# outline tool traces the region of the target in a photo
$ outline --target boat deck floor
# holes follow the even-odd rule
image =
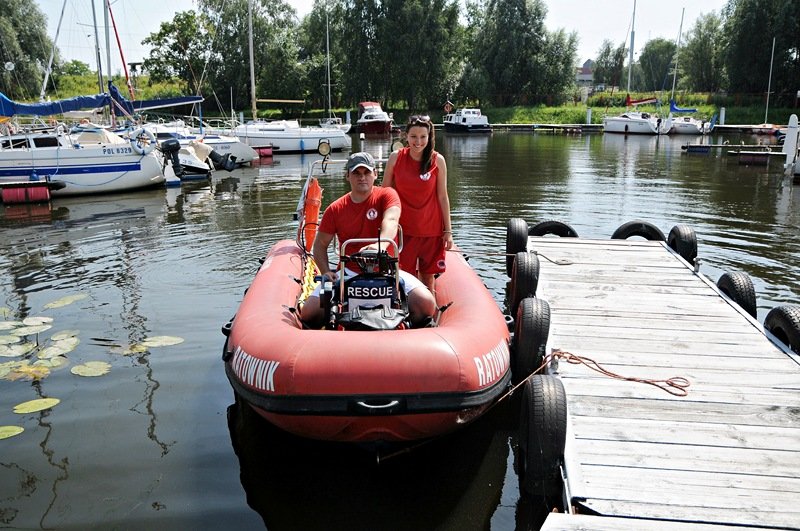
[[[614,374],[601,373],[563,354],[556,368],[567,392],[568,428],[565,467],[571,504],[582,515],[596,515],[584,528],[576,515],[555,515],[543,529],[706,529],[736,526],[777,529],[800,529],[800,390],[800,358],[765,332],[762,325],[721,293],[712,281],[698,273],[662,242],[544,237],[531,237],[527,249],[538,254],[541,270],[537,295],[550,303],[551,325],[548,348],[581,357]],[[689,382],[682,397],[682,388],[664,384],[680,376]]]

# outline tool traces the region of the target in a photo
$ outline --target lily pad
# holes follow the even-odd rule
[[[8,362],[0,363],[0,378],[5,378],[6,375],[22,363],[26,362],[14,361],[10,361]]]
[[[48,367],[31,365],[26,359],[17,366],[11,369],[4,377],[4,379],[12,381],[27,379],[28,380],[40,380],[50,375],[50,370]]]
[[[38,366],[45,367],[49,369],[53,369],[61,367],[68,363],[68,359],[63,356],[55,356],[50,358],[44,359],[40,359],[32,363],[33,366]]]
[[[36,412],[51,408],[60,403],[60,399],[54,398],[40,398],[18,404],[13,408],[14,413],[20,414],[24,414]]]
[[[0,440],[9,438],[20,434],[24,431],[24,427],[7,425],[5,426],[0,426]]]
[[[21,321],[0,321],[0,330],[10,330],[18,327],[23,325]]]
[[[49,324],[38,324],[40,325],[24,326],[20,327],[13,330],[11,332],[13,335],[22,336],[34,335],[43,332],[53,327]]]
[[[25,318],[22,322],[24,326],[33,326],[46,324],[50,324],[54,321],[52,317],[42,316],[33,316]]]
[[[47,347],[39,354],[39,358],[43,359],[57,355],[64,355],[74,350],[81,341],[76,337],[66,337],[68,338],[52,342],[52,344]]]
[[[27,354],[36,348],[36,344],[31,342],[26,342],[24,343],[15,344],[7,345],[0,345],[0,357],[12,357],[23,356]]]
[[[111,366],[109,363],[101,361],[90,361],[81,365],[77,365],[71,368],[71,372],[76,375],[88,377],[95,377],[107,374],[110,370]]]
[[[184,339],[180,337],[170,336],[155,336],[144,339],[141,344],[147,347],[172,346],[184,342]]]
[[[48,303],[44,305],[44,309],[52,309],[61,307],[66,306],[80,300],[87,298],[89,296],[86,294],[77,294],[73,295],[69,295]]]
[[[21,337],[16,335],[0,335],[0,345],[6,345],[20,342],[21,341]]]
[[[52,335],[50,339],[53,341],[58,341],[78,336],[79,332],[78,330],[63,330]]]

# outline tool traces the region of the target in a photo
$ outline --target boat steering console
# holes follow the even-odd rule
[[[323,280],[320,299],[326,318],[326,328],[333,330],[395,330],[409,327],[408,319],[409,315],[407,298],[402,288],[397,257],[397,244],[393,241],[388,242],[392,255],[387,250],[363,249],[364,245],[378,242],[374,239],[350,239],[342,245],[336,286],[333,282]],[[359,243],[359,250],[347,255],[347,247],[353,248]]]

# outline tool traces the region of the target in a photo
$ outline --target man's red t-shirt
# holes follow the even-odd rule
[[[318,231],[330,234],[335,234],[341,244],[350,239],[357,238],[375,238],[379,236],[384,213],[389,208],[401,205],[399,197],[395,189],[375,186],[366,201],[357,203],[352,200],[350,192],[329,205],[324,212]]]

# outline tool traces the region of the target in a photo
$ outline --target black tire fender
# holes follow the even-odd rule
[[[697,238],[694,229],[687,225],[680,224],[674,226],[670,231],[667,240],[668,246],[672,249],[687,262],[693,265],[697,255]]]
[[[515,255],[520,252],[527,250],[528,236],[528,225],[526,221],[520,218],[512,218],[507,221],[506,244],[506,274],[511,277]]]
[[[561,379],[551,375],[534,375],[525,380],[520,417],[520,447],[522,468],[520,478],[522,490],[533,496],[559,496],[563,487],[559,469],[562,462],[566,440],[567,412],[566,394]]]
[[[772,308],[764,320],[764,327],[796,353],[800,354],[800,306],[794,305],[783,305]]]
[[[516,315],[518,307],[522,300],[528,297],[534,297],[537,289],[540,271],[540,264],[537,255],[524,252],[518,252],[514,258],[510,287],[510,291],[508,297],[508,307],[510,311],[510,315]]]
[[[716,286],[728,297],[737,304],[750,315],[755,318],[757,317],[757,308],[755,290],[751,279],[746,273],[735,271],[737,272],[725,272],[719,279]]]
[[[554,220],[548,220],[539,223],[528,229],[528,236],[542,236],[550,234],[562,237],[578,237],[578,233],[572,227],[565,223]]]
[[[639,236],[652,241],[666,241],[666,238],[661,230],[654,225],[648,222],[640,220],[636,220],[627,222],[618,227],[612,235],[610,239],[627,239],[633,236]]]
[[[514,383],[519,383],[526,379],[542,365],[550,330],[551,314],[549,305],[545,300],[532,297],[526,297],[520,303],[517,310],[515,322],[512,355],[512,375]]]

